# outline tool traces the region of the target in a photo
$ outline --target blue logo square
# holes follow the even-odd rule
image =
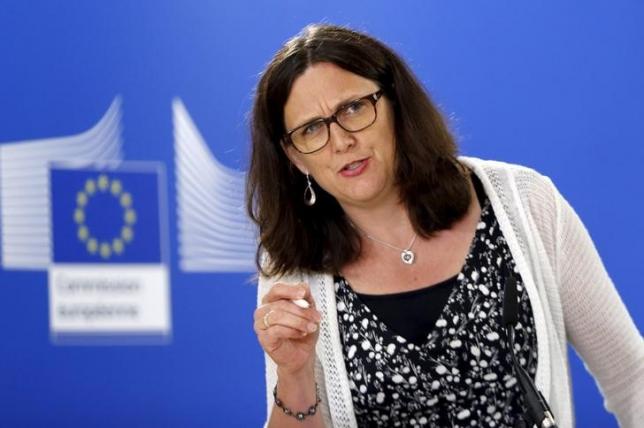
[[[53,167],[50,171],[50,183],[52,211],[53,261],[59,263],[158,263],[162,262],[159,187],[159,171],[138,171],[88,168],[82,169],[68,169]]]

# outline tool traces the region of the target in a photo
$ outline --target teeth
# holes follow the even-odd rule
[[[355,170],[360,165],[362,161],[356,161],[346,166],[345,169],[350,170]]]

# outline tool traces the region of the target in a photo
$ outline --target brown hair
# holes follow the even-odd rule
[[[469,205],[470,193],[463,167],[456,160],[457,148],[441,115],[421,85],[400,57],[381,42],[367,35],[346,28],[329,25],[309,25],[280,49],[268,65],[257,86],[251,120],[252,151],[246,189],[248,214],[259,227],[260,240],[257,252],[257,264],[262,274],[273,275],[301,271],[337,273],[347,263],[356,259],[361,252],[359,232],[353,227],[335,198],[316,185],[317,203],[311,207],[304,205],[305,178],[290,162],[280,144],[285,131],[283,111],[293,83],[310,65],[321,62],[332,63],[348,71],[378,83],[393,106],[396,142],[395,174],[401,200],[407,207],[412,225],[418,234],[427,238],[439,230],[446,229],[463,216]],[[262,264],[260,257],[264,250],[268,253],[270,264]]]

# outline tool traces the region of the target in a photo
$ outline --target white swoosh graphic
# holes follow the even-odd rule
[[[49,163],[57,161],[118,161],[122,159],[121,148],[121,98],[117,97],[97,124],[87,131],[73,136],[6,143],[0,144],[0,197],[2,265],[4,269],[43,270],[47,268],[52,258],[49,182]]]
[[[176,98],[173,102],[173,111],[175,150],[175,164],[179,245],[179,265],[181,270],[189,272],[255,272],[255,252],[257,244],[256,229],[245,213],[245,173],[225,166],[214,157],[189,115],[183,103]]]

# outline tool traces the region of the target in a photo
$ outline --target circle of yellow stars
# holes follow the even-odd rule
[[[87,251],[93,255],[98,254],[102,258],[107,260],[114,255],[122,254],[126,245],[134,239],[134,225],[137,220],[137,214],[133,206],[133,200],[131,194],[125,191],[120,180],[116,179],[110,180],[106,174],[101,174],[95,179],[87,179],[82,190],[78,191],[76,197],[76,206],[73,215],[74,221],[77,225],[77,238],[84,243]],[[85,210],[92,198],[100,193],[108,193],[117,200],[122,209],[122,218],[123,222],[118,235],[114,236],[111,240],[100,240],[93,236],[86,222]]]

